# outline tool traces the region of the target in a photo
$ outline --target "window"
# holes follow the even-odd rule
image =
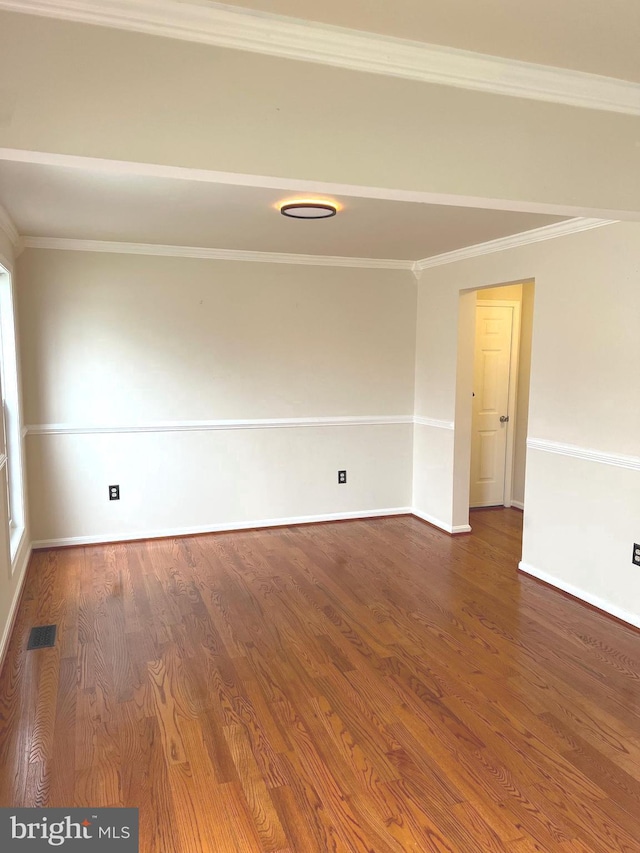
[[[12,288],[10,273],[0,265],[0,382],[4,447],[0,449],[6,456],[5,464],[7,496],[7,520],[10,536],[10,547],[12,563],[15,559],[24,531],[25,514],[24,510],[22,444],[18,383],[16,344]]]

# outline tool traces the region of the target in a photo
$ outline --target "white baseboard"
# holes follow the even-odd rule
[[[19,604],[27,573],[27,568],[32,551],[32,547],[31,543],[26,543],[21,546],[22,554],[18,553],[18,561],[13,575],[18,578],[16,587],[0,642],[0,673],[4,665],[6,655],[18,612]]]
[[[562,580],[524,562],[520,562],[518,567],[520,571],[559,589],[588,604],[635,627],[640,629],[640,615],[623,609],[610,602]]]
[[[424,521],[443,530],[448,533],[453,534],[464,533],[471,532],[472,528],[468,525],[461,525],[453,526],[433,516],[413,508],[411,514]]]
[[[511,502],[511,506],[523,511],[524,511],[524,503],[520,501],[517,501],[512,499]]]
[[[169,528],[158,530],[132,531],[116,534],[102,534],[33,541],[33,550],[54,547],[94,545],[115,542],[194,535],[218,532],[224,532],[315,523],[342,520],[354,520],[387,516],[411,514],[413,511],[411,507],[395,507],[365,511],[342,512],[284,518],[251,520],[239,522],[225,522],[216,524],[177,528]]]

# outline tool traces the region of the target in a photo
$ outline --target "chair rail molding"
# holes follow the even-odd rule
[[[25,426],[24,431],[26,435],[78,435],[202,431],[250,429],[267,429],[390,425],[411,424],[415,421],[413,415],[396,415],[394,416],[351,416],[291,418],[232,419],[192,421],[174,421],[132,424],[72,424],[68,423],[29,425]]]
[[[566,456],[587,461],[635,470],[640,470],[640,456],[617,454],[549,440],[536,438],[527,438],[527,449]]]
[[[420,416],[414,416],[414,423],[417,425],[421,425],[436,428],[450,430],[454,430],[455,425],[453,421],[444,420]]]

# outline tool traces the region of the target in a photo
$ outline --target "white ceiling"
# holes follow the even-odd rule
[[[530,62],[576,70],[640,82],[640,0],[343,0],[227,0],[227,5],[296,18]]]
[[[417,260],[562,221],[564,217],[363,198],[333,196],[344,208],[335,218],[314,222],[285,219],[275,207],[279,201],[305,197],[304,193],[287,194],[281,190],[132,175],[107,174],[78,168],[4,161],[0,163],[0,202],[7,210],[22,236],[70,238],[302,254],[384,259]]]

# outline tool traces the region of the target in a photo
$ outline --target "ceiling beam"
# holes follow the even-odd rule
[[[276,189],[285,192],[323,194],[340,197],[348,197],[402,202],[537,214],[564,217],[597,219],[611,221],[639,221],[640,211],[590,207],[446,193],[311,180],[231,172],[135,161],[110,159],[71,154],[0,147],[0,161],[76,169],[107,175],[187,181],[245,187]]]
[[[295,19],[210,2],[205,5],[171,0],[0,0],[0,9],[184,40],[348,69],[497,94],[640,116],[640,84],[584,72],[526,62]]]

